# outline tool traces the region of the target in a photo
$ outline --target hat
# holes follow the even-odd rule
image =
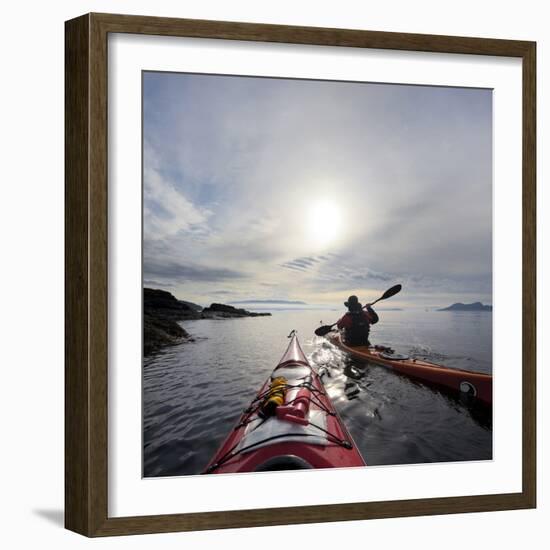
[[[354,295],[351,295],[345,303],[343,304],[351,310],[356,309],[361,309],[361,305],[358,300],[358,297]]]

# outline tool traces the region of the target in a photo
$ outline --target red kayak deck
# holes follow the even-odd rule
[[[309,363],[300,346],[297,338],[294,334],[288,348],[277,366],[248,408],[243,413],[238,422],[209,463],[204,472],[213,474],[244,472],[366,466],[365,462],[329,398],[319,377]],[[279,406],[276,413],[270,416],[261,415],[262,404],[269,393],[272,381],[281,377],[285,379],[285,390],[284,403]]]
[[[339,332],[332,332],[326,336],[329,341],[353,357],[360,360],[374,363],[386,367],[420,381],[457,392],[475,396],[478,400],[486,405],[492,405],[492,375],[459,369],[454,369],[419,359],[411,358],[396,360],[389,359],[384,357],[384,351],[378,350],[371,346],[349,346],[343,343]]]

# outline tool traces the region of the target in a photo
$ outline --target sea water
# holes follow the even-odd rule
[[[327,374],[324,379],[326,389],[368,465],[392,465],[451,461],[488,460],[492,458],[492,430],[490,414],[480,412],[451,396],[382,367],[354,361],[323,338],[315,337],[314,330],[321,324],[329,324],[337,320],[340,312],[316,310],[280,310],[267,317],[193,320],[180,323],[195,340],[168,347],[143,361],[143,472],[145,477],[199,474],[213,455],[278,362],[286,348],[290,331],[296,329],[304,351],[315,368],[323,367]],[[371,343],[390,345],[395,351],[453,367],[488,373],[492,373],[492,314],[488,312],[449,312],[417,310],[389,311],[379,309],[380,322],[371,329]]]

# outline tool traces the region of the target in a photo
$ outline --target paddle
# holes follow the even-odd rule
[[[364,306],[364,308],[368,307],[373,305],[379,301],[384,300],[393,296],[400,292],[402,288],[402,284],[398,284],[385,291],[383,295],[373,302]],[[324,325],[320,327],[315,330],[315,334],[318,336],[324,336],[329,333],[332,329],[337,323],[337,322],[330,325]]]

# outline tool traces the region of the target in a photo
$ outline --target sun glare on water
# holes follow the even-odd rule
[[[312,201],[307,211],[306,216],[306,221],[307,225],[306,230],[312,246],[323,247],[333,243],[341,237],[342,229],[342,212],[340,206],[334,201],[327,199]]]

